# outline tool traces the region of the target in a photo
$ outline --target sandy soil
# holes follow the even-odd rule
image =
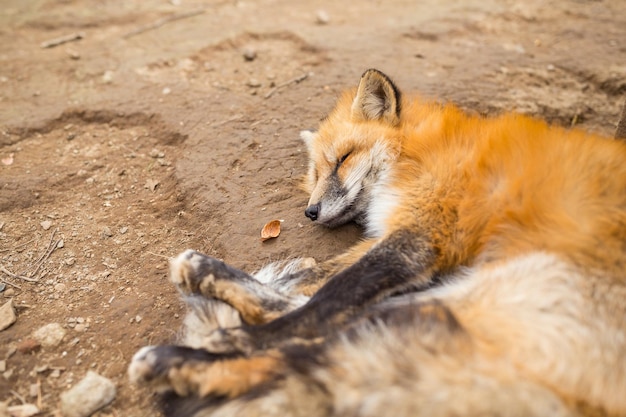
[[[45,415],[58,415],[59,394],[93,370],[113,380],[119,389],[115,401],[96,416],[154,416],[153,397],[128,385],[125,373],[130,356],[142,345],[173,341],[185,311],[167,278],[167,258],[189,247],[202,251],[250,271],[279,258],[312,256],[321,261],[351,245],[360,235],[355,225],[332,231],[313,226],[302,214],[308,197],[297,187],[306,165],[306,151],[298,139],[298,130],[316,126],[342,89],[355,85],[364,69],[374,66],[390,74],[404,90],[414,90],[486,115],[514,109],[556,122],[612,135],[626,91],[626,2],[619,0],[593,1],[455,1],[373,1],[351,2],[271,0],[225,1],[106,0],[86,3],[78,0],[4,0],[0,9],[0,219],[1,305],[13,298],[18,321],[0,333],[0,401],[37,403]],[[67,333],[56,346],[38,346],[32,333],[48,323],[59,323]],[[259,229],[271,219],[284,220],[280,238],[260,242]],[[43,42],[77,33],[83,38],[44,49]]]

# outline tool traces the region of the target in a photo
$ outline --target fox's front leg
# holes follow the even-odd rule
[[[330,280],[330,279],[362,258],[377,241],[376,239],[368,239],[359,243],[346,252],[331,259],[291,274],[285,275],[274,282],[274,287],[283,289],[292,294],[299,294],[311,297]]]
[[[440,267],[441,254],[426,237],[421,237],[408,230],[397,230],[374,245],[362,258],[333,277],[303,306],[266,324],[223,330],[213,335],[215,345],[220,347],[221,352],[229,351],[228,346],[232,346],[232,351],[249,352],[278,345],[283,341],[294,338],[313,339],[324,335],[346,322],[349,318],[376,302],[396,292],[409,288],[417,290],[425,289],[433,284],[433,278]]]
[[[309,266],[312,260],[303,259],[287,263],[285,270],[277,271],[275,267],[265,268],[258,273],[262,275],[276,275],[271,277],[263,277],[267,282],[260,282],[261,277],[253,276],[230,266],[219,260],[191,250],[185,251],[170,262],[171,280],[184,296],[201,295],[206,298],[220,300],[228,304],[240,313],[244,322],[248,324],[261,324],[272,320],[300,306],[332,277],[359,259],[372,245],[374,241],[365,241],[344,254],[323,263]]]

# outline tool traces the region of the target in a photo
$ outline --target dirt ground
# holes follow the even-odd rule
[[[18,320],[0,335],[0,401],[36,403],[44,416],[58,415],[59,395],[92,370],[112,380],[117,385],[117,398],[95,416],[157,416],[152,395],[128,385],[125,372],[131,355],[142,345],[174,341],[185,310],[168,280],[167,259],[190,247],[251,271],[272,260],[301,256],[322,260],[350,246],[360,235],[355,225],[332,231],[313,226],[302,214],[308,197],[297,187],[306,165],[306,152],[298,137],[299,129],[315,127],[343,88],[356,85],[362,71],[373,66],[388,73],[402,89],[453,102],[470,111],[491,115],[513,109],[552,121],[612,135],[626,91],[626,3],[622,0],[588,1],[493,0],[441,1],[368,0],[359,2],[270,0],[226,1],[107,0],[90,2],[74,0],[4,0],[0,8],[0,267],[0,306],[12,298]],[[33,332],[50,323],[59,323],[67,333],[53,346],[39,346]],[[261,243],[258,232],[271,219],[283,219],[281,236]],[[69,34],[79,39],[45,48],[41,44]]]

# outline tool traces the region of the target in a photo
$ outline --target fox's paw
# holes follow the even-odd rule
[[[170,262],[171,280],[182,294],[189,297],[199,295],[209,299],[221,300],[238,311],[245,324],[261,324],[272,320],[302,303],[300,301],[284,295],[279,292],[260,282],[244,272],[230,266],[219,260],[188,249]]]
[[[213,296],[214,292],[214,285],[218,272],[224,269],[225,264],[221,261],[192,250],[186,250],[170,261],[170,279],[176,286],[181,293],[185,295],[196,295],[201,294],[207,297]]]
[[[235,354],[219,355],[200,349],[195,349],[178,346],[150,346],[143,348],[136,353],[132,360],[128,371],[131,382],[144,385],[148,385],[160,391],[173,391],[180,396],[192,396],[205,397],[209,395],[225,396],[229,398],[233,398],[248,391],[253,387],[272,378],[281,367],[279,352],[267,352],[262,355],[250,357],[245,357]]]

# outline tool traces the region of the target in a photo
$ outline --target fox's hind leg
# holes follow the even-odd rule
[[[278,373],[282,368],[280,360],[282,356],[278,351],[268,351],[256,356],[246,357],[239,355],[216,355],[205,350],[173,345],[144,347],[135,354],[132,360],[128,371],[131,382],[144,385],[148,385],[159,391],[168,391],[173,390],[178,396],[193,396],[204,397],[210,395],[233,398],[270,379]]]

